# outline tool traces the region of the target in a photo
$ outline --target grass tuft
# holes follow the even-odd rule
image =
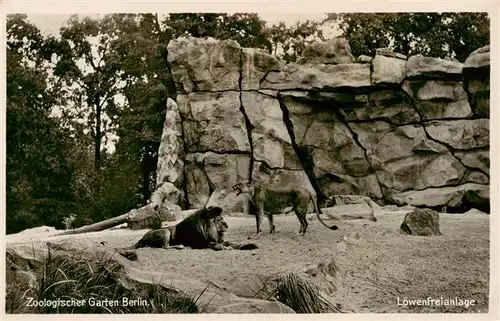
[[[119,275],[121,268],[118,264],[109,260],[101,262],[92,262],[76,257],[71,258],[52,255],[51,251],[39,269],[32,273],[39,276],[35,287],[31,287],[19,279],[24,273],[12,264],[7,274],[6,301],[6,313],[10,314],[23,313],[37,313],[41,314],[56,313],[72,314],[77,313],[113,313],[200,313],[197,302],[201,295],[198,291],[191,293],[185,293],[157,284],[136,284],[130,288],[125,287],[120,280]],[[59,301],[74,302],[68,305],[42,306],[28,307],[29,298],[39,302],[54,302]],[[73,304],[77,301],[82,302],[80,306]],[[124,297],[129,303],[124,305]]]
[[[276,299],[291,308],[298,313],[310,314],[311,313],[323,313],[340,312],[339,308],[331,303],[325,298],[321,294],[316,286],[308,281],[293,273],[288,274],[278,278],[276,286],[271,293]]]

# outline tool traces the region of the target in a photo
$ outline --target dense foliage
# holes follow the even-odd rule
[[[356,13],[328,14],[326,21],[337,22],[344,35],[349,41],[354,57],[363,54],[373,56],[377,48],[388,47],[395,51],[409,56],[416,54],[442,58],[453,57],[462,62],[466,59],[472,51],[489,43],[489,37],[490,21],[487,13],[469,13],[465,12],[455,13]]]
[[[11,233],[42,224],[63,228],[63,218],[75,213],[76,226],[116,216],[146,203],[155,187],[156,168],[167,97],[175,98],[176,93],[166,61],[167,47],[170,40],[183,35],[237,40],[243,47],[261,48],[288,62],[296,60],[308,42],[324,39],[324,29],[336,25],[350,43],[354,55],[373,54],[376,48],[387,47],[408,55],[419,53],[437,57],[454,56],[462,62],[473,50],[489,43],[489,17],[482,13],[433,13],[327,14],[324,21],[306,21],[288,25],[281,23],[269,26],[255,13],[178,13],[163,16],[155,14],[113,14],[98,18],[73,16],[61,27],[59,36],[43,36],[25,15],[9,15],[7,19],[7,196],[7,232]]]
[[[43,224],[56,225],[61,222],[63,215],[72,209],[74,198],[70,185],[74,170],[68,158],[68,151],[70,143],[66,138],[66,132],[61,128],[59,119],[50,117],[51,108],[58,100],[57,88],[48,84],[48,67],[43,60],[50,56],[49,41],[41,36],[38,29],[26,21],[25,16],[11,16],[7,23],[7,56],[7,91],[6,134],[7,138],[6,173],[6,202],[7,214],[6,219],[7,231],[18,230]]]

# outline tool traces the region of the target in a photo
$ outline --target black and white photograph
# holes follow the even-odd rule
[[[490,33],[498,28],[497,11],[429,11],[367,12],[326,10],[322,12],[268,12],[256,4],[253,11],[212,10],[123,12],[116,4],[116,12],[94,13],[6,13],[4,22],[5,66],[4,135],[5,231],[5,314],[329,314],[473,314],[498,320],[498,278],[492,279],[493,242],[498,247],[497,228],[490,220],[490,147],[490,102],[498,104],[498,77],[490,95],[490,65],[498,63],[498,41]]]

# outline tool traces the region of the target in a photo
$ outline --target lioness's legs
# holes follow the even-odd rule
[[[306,232],[308,223],[307,222],[306,216],[308,204],[308,195],[304,195],[301,193],[297,193],[293,203],[293,209],[295,212],[295,214],[299,220],[300,224],[300,228],[299,233],[300,235],[304,235]]]
[[[302,234],[303,236],[306,232],[308,225],[307,218],[306,220],[306,216],[305,214],[307,213],[303,212],[305,213],[301,213],[302,223],[301,222],[302,226]]]
[[[257,229],[256,234],[259,234],[261,231],[263,213],[263,207],[261,207],[257,209],[256,214],[256,225]]]
[[[307,229],[308,225],[307,218],[306,220],[306,215],[307,209],[305,210],[299,206],[295,206],[294,209],[297,217],[299,221],[301,226],[299,232],[299,234],[304,235]]]
[[[273,222],[273,217],[272,213],[266,213],[267,215],[268,221],[269,223],[270,233],[274,233],[275,231],[275,226]]]
[[[306,232],[303,230],[305,229],[304,226],[304,224],[301,217],[297,212],[296,214],[300,224],[299,234],[301,235]]]

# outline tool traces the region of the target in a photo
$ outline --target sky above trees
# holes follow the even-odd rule
[[[268,26],[279,23],[282,21],[287,25],[292,25],[297,21],[304,22],[307,20],[316,21],[320,21],[326,18],[326,13],[281,13],[261,12],[257,12],[262,19],[266,21]],[[28,14],[28,19],[38,27],[42,33],[55,36],[59,35],[59,30],[64,23],[70,18],[71,14]],[[334,27],[328,27],[322,32],[329,38],[340,35],[340,31]],[[103,14],[99,15],[95,14],[96,15],[87,15],[93,18],[105,15]],[[80,16],[88,16],[83,14]]]
[[[303,22],[307,20],[316,21],[321,21],[327,17],[325,13],[281,13],[261,12],[257,12],[262,19],[266,21],[268,26],[275,24],[277,24],[282,21],[289,26],[297,21]],[[60,27],[70,18],[71,14],[29,14],[28,19],[37,26],[44,33],[56,36],[59,32]],[[325,36],[333,37],[339,35],[340,31],[335,28],[328,28],[325,31]],[[88,15],[94,18],[99,15]]]

